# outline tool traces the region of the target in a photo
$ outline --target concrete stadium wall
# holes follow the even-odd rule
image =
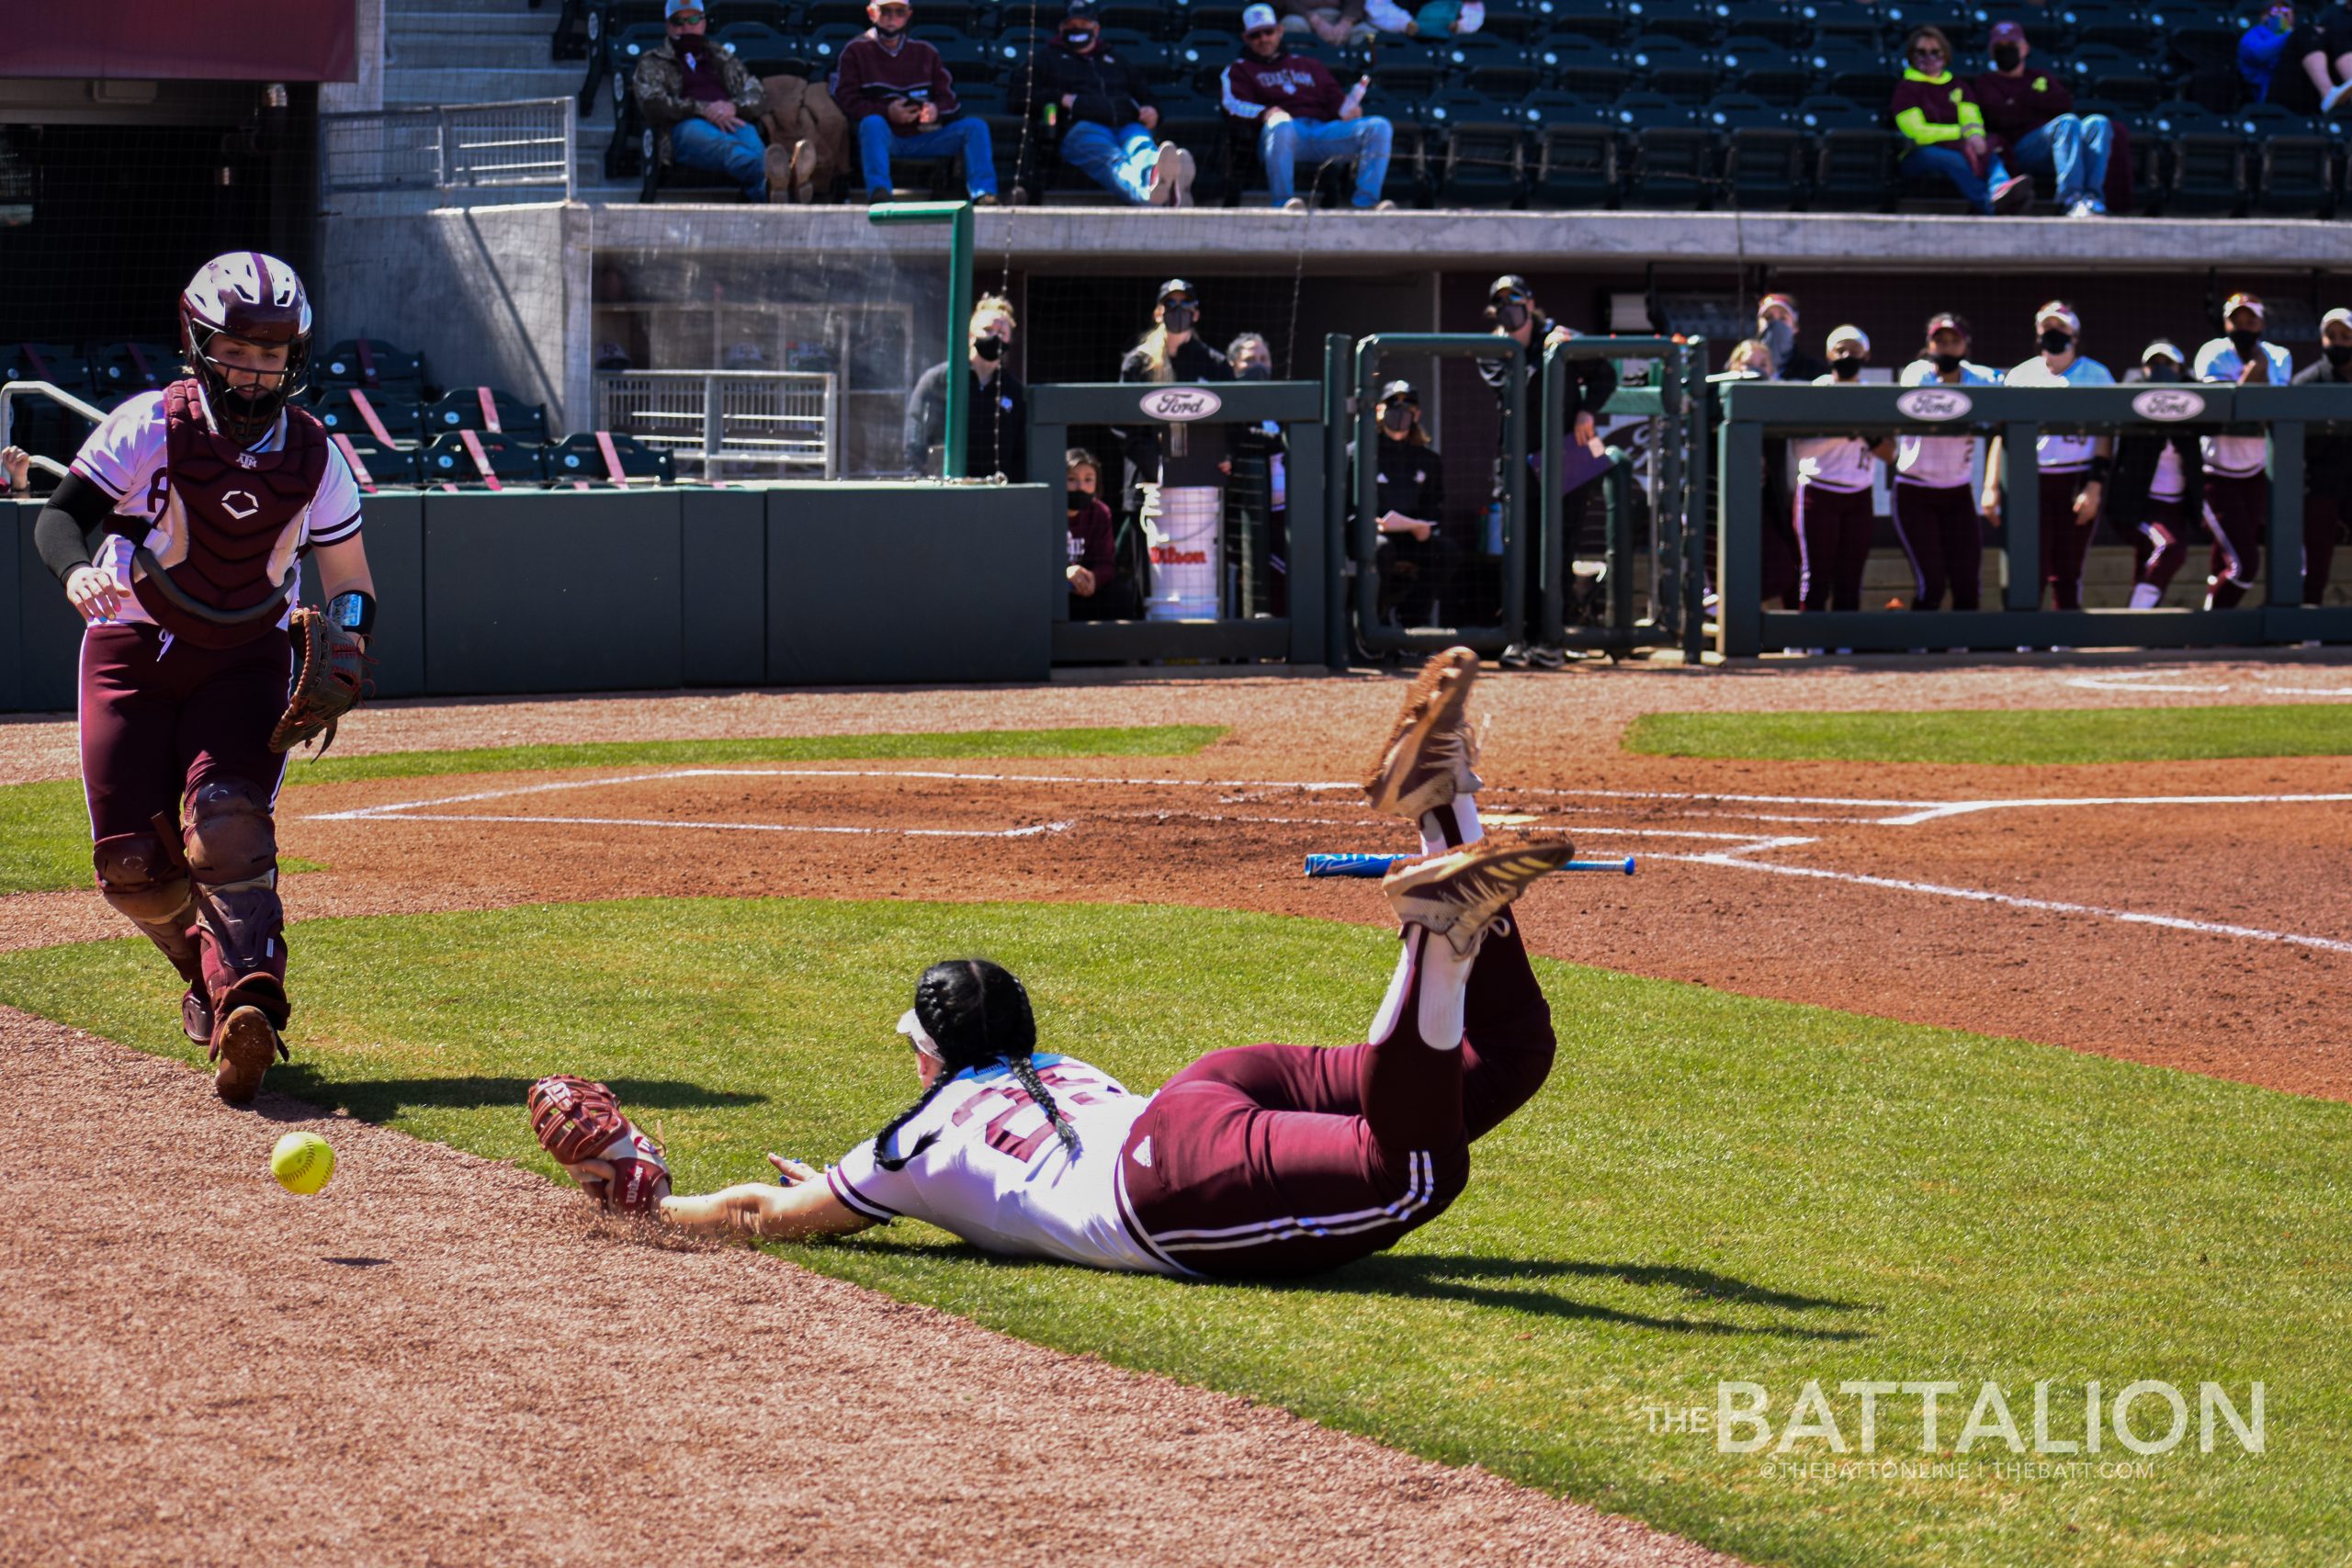
[[[1066,543],[1046,487],[876,484],[747,490],[382,495],[369,500],[366,536],[379,603],[376,681],[381,697],[807,684],[1045,681],[1049,675],[1051,623]],[[32,547],[36,505],[0,502],[0,524],[14,532],[0,573],[0,712],[60,712],[74,707],[80,623]],[[319,585],[306,566],[304,596],[316,603]]]

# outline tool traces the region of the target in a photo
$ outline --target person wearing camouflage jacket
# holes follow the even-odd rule
[[[674,163],[723,174],[741,185],[751,201],[788,198],[791,183],[788,151],[765,147],[754,122],[764,107],[762,85],[731,55],[709,42],[700,0],[668,0],[668,40],[641,56],[632,77],[632,91],[645,119],[655,134],[655,156],[664,166]]]

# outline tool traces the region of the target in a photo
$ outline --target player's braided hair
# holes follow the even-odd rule
[[[1024,988],[1009,971],[987,959],[968,959],[937,963],[926,970],[917,984],[914,1010],[922,1029],[938,1047],[944,1063],[926,1091],[876,1135],[876,1164],[885,1170],[899,1170],[919,1155],[937,1134],[929,1134],[903,1156],[888,1154],[893,1137],[931,1102],[950,1079],[965,1069],[1003,1061],[1023,1089],[1046,1115],[1063,1146],[1073,1157],[1080,1152],[1080,1139],[1031,1062],[1036,1033],[1033,1011]]]

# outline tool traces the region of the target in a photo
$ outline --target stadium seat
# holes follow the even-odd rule
[[[2323,123],[2297,116],[2278,106],[2265,104],[2250,107],[2241,114],[2241,127],[2254,145],[2254,165],[2250,178],[2252,211],[2268,216],[2325,218],[2334,210],[2337,180],[2338,143]]]
[[[1721,73],[1713,51],[1668,33],[1638,36],[1622,48],[1622,53],[1637,73],[1637,88],[1642,91],[1664,95],[1688,106],[1696,106],[1714,95]]]
[[[465,487],[505,488],[543,483],[546,474],[540,445],[512,438],[467,431],[438,435],[418,454],[420,480],[430,487],[450,484]],[[481,462],[474,455],[480,449]]]
[[[2145,126],[2146,114],[2103,99],[2077,98],[2075,111],[2081,116],[2103,115],[2117,127],[2120,141],[2118,151],[2127,156],[2131,164],[2134,211],[2145,214],[2160,202],[2164,188],[2164,161],[2167,151],[2164,140]]]
[[[1134,29],[1106,28],[1102,28],[1100,48],[1136,71],[1149,82],[1157,83],[1169,79],[1172,62],[1170,43]]]
[[[1544,0],[1487,0],[1483,28],[1485,32],[1516,44],[1530,45],[1535,42],[1544,29],[1547,6]]]
[[[1551,0],[1548,11],[1546,36],[1553,41],[1577,37],[1600,43],[1612,43],[1624,34],[1623,17],[1617,0]]]
[[[633,106],[632,78],[637,62],[647,52],[667,42],[667,29],[660,23],[632,25],[609,35],[607,51],[611,63],[613,100],[616,118],[625,101]],[[583,113],[593,106],[582,103]]]
[[[1241,44],[1237,34],[1205,29],[1195,29],[1186,32],[1174,46],[1171,54],[1171,70],[1188,73],[1195,86],[1214,96],[1220,91],[1220,79],[1225,69],[1240,57]]]
[[[1560,90],[1600,101],[1611,100],[1632,85],[1635,74],[1617,51],[1578,34],[1557,35],[1547,42],[1546,51],[1556,56],[1550,85]]]
[[[1238,39],[1242,30],[1242,18],[1246,5],[1221,4],[1184,5],[1179,8],[1181,30],[1184,32],[1205,30],[1229,34]],[[1297,42],[1297,35],[1292,35],[1292,43]]]
[[[812,65],[797,40],[777,28],[762,22],[730,22],[712,35],[720,49],[738,60],[753,77],[789,73],[808,76]]]
[[[1470,91],[1515,98],[1542,85],[1548,70],[1544,52],[1498,39],[1481,40],[1482,34],[1454,40],[1446,52],[1454,81]]]
[[[661,484],[675,483],[674,460],[670,450],[650,446],[629,435],[580,432],[545,449],[543,456],[548,482],[564,486],[577,479],[602,484],[650,481]]]
[[[806,34],[802,46],[805,53],[817,64],[817,75],[829,75],[839,66],[841,50],[868,29],[863,22],[856,25],[834,24],[812,28]]]
[[[1738,35],[1763,39],[1789,51],[1810,42],[1813,31],[1813,20],[1800,14],[1795,6],[1774,0],[1745,0],[1736,6],[1732,21],[1732,30]]]
[[[1733,7],[1723,0],[1627,0],[1623,7],[1628,28],[1636,34],[1658,34],[1677,37],[1702,47],[1713,46],[1724,37],[1734,14]]]
[[[1383,43],[1373,69],[1376,84],[1393,93],[1417,102],[1433,96],[1456,71],[1450,51],[1412,40]]]
[[[1115,30],[1130,30],[1159,41],[1170,42],[1178,36],[1174,29],[1183,19],[1184,12],[1182,7],[1154,3],[1138,3],[1135,0],[1111,0],[1096,7],[1097,17],[1106,37]]]
[[[926,39],[940,53],[943,62],[959,91],[965,83],[997,82],[1006,74],[1008,62],[991,44],[966,36],[951,35],[934,36]]]
[[[728,25],[744,22],[762,24],[787,36],[794,34],[800,25],[795,0],[718,0],[719,10],[715,19]],[[926,5],[927,16],[937,8],[936,5]]]
[[[180,350],[157,343],[135,342],[100,345],[91,361],[94,384],[101,393],[110,397],[128,396],[161,388],[182,375]]]
[[[845,26],[863,32],[869,25],[865,0],[804,0],[799,19],[802,28],[810,30]]]
[[[399,389],[413,400],[420,397],[425,378],[425,363],[422,354],[401,348],[383,340],[360,339],[336,341],[313,360],[312,378],[322,387],[352,386]]]
[[[1800,206],[1804,199],[1808,138],[1796,124],[1793,113],[1753,95],[1731,94],[1719,96],[1702,110],[1704,121],[1713,130],[1720,145],[1720,185],[1729,206],[1743,209],[1785,210]]]
[[[2245,205],[2247,197],[2245,134],[2239,123],[2193,103],[2177,100],[2159,106],[2147,116],[2150,129],[2165,142],[2170,157],[2163,208],[2167,214],[2236,215]]]
[[[1710,205],[1715,177],[1713,132],[1695,109],[1661,93],[1642,92],[1626,95],[1611,107],[1623,144],[1631,150],[1623,173],[1621,197],[1628,208],[1698,209]]]
[[[1363,106],[1365,113],[1386,117],[1392,124],[1391,161],[1384,195],[1402,206],[1427,207],[1434,199],[1430,150],[1438,134],[1419,116],[1424,100],[1409,99],[1385,87],[1376,77]]]
[[[2183,100],[2198,102],[2222,113],[2235,105],[2243,90],[2234,62],[2244,29],[2225,17],[2216,19],[2210,15],[2175,22],[2165,33],[2164,45]]]
[[[2072,22],[2075,31],[2075,48],[2096,44],[2115,46],[2145,58],[2150,57],[2149,44],[2161,29],[2154,17],[2148,16],[2135,0],[2069,0],[2054,9]]]
[[[1815,96],[1801,102],[1795,112],[1797,123],[1815,137],[1815,157],[1811,187],[1811,206],[1836,210],[1886,211],[1892,204],[1900,160],[1909,143],[1886,127],[1885,110],[1866,108],[1841,96]]]
[[[494,422],[497,431],[513,439],[544,442],[549,427],[544,405],[527,403],[502,389],[469,387],[453,388],[424,410],[424,424],[429,437],[458,430],[491,431]]]
[[[2143,109],[2152,108],[2168,96],[2166,85],[2159,73],[2160,68],[2145,51],[2132,52],[2105,42],[2080,45],[2064,59],[2065,76],[2076,98],[2093,96]]]
[[[977,0],[922,0],[914,13],[916,26],[947,29],[965,36],[982,36],[984,28],[995,27],[1000,7],[991,3],[980,3]],[[1044,11],[1044,18],[1048,26],[1058,19],[1052,10]],[[721,7],[730,7],[733,0],[714,0]],[[1004,8],[1008,10],[1025,10],[1025,6],[1017,4]]]
[[[1596,209],[1615,207],[1620,192],[1619,136],[1607,108],[1559,98],[1543,106],[1527,106],[1534,145],[1534,164],[1529,182],[1531,205],[1547,209]]]
[[[1809,59],[1758,35],[1743,34],[1727,41],[1719,57],[1729,87],[1791,108],[1810,91],[1815,78]]]
[[[1431,130],[1435,198],[1442,207],[1491,208],[1514,206],[1524,195],[1523,122],[1516,119],[1504,103],[1482,95],[1456,92],[1426,104],[1420,119]]]
[[[1902,77],[1903,66],[1873,47],[1836,41],[1816,45],[1809,58],[1820,92],[1868,104],[1888,105]]]
[[[419,482],[418,453],[413,450],[395,450],[353,441],[345,451],[346,461],[350,463],[364,492],[389,488],[414,488]]]
[[[1881,6],[1884,17],[1880,39],[1890,52],[1898,51],[1903,40],[1916,27],[1932,25],[1943,31],[1954,47],[1956,66],[1962,77],[1971,77],[1990,66],[1987,46],[1991,15],[1980,6],[1960,9],[1930,0],[1898,1]],[[2038,53],[2045,24],[2036,21],[2033,25]],[[2045,13],[2038,10],[2028,14],[2037,18]]]
[[[1801,0],[1793,8],[1810,26],[1809,41],[1815,51],[1826,47],[1879,49],[1883,46],[1884,19],[1874,6],[1860,0]]]
[[[589,7],[586,22],[586,66],[582,83],[576,95],[579,112],[584,116],[594,108],[598,92],[616,67],[615,40],[623,30],[645,25],[662,28],[663,13],[662,0],[607,0],[600,6],[596,0],[586,0]],[[615,96],[626,96],[625,82]]]
[[[422,411],[413,389],[366,389],[345,386],[330,389],[311,409],[332,435],[343,435],[363,448],[379,450],[404,450],[419,445],[425,432]]]

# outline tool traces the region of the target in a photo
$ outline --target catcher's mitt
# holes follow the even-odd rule
[[[619,1109],[615,1096],[605,1085],[565,1074],[539,1079],[528,1091],[526,1104],[533,1131],[541,1146],[563,1165],[591,1199],[605,1209],[631,1213],[649,1211],[669,1190],[667,1165],[658,1145],[636,1129]]]
[[[281,753],[315,738],[321,738],[316,755],[323,755],[334,739],[339,718],[373,692],[368,671],[373,663],[355,634],[332,623],[321,610],[300,605],[293,611],[288,629],[293,643],[297,667],[288,704],[268,740],[271,750]]]

